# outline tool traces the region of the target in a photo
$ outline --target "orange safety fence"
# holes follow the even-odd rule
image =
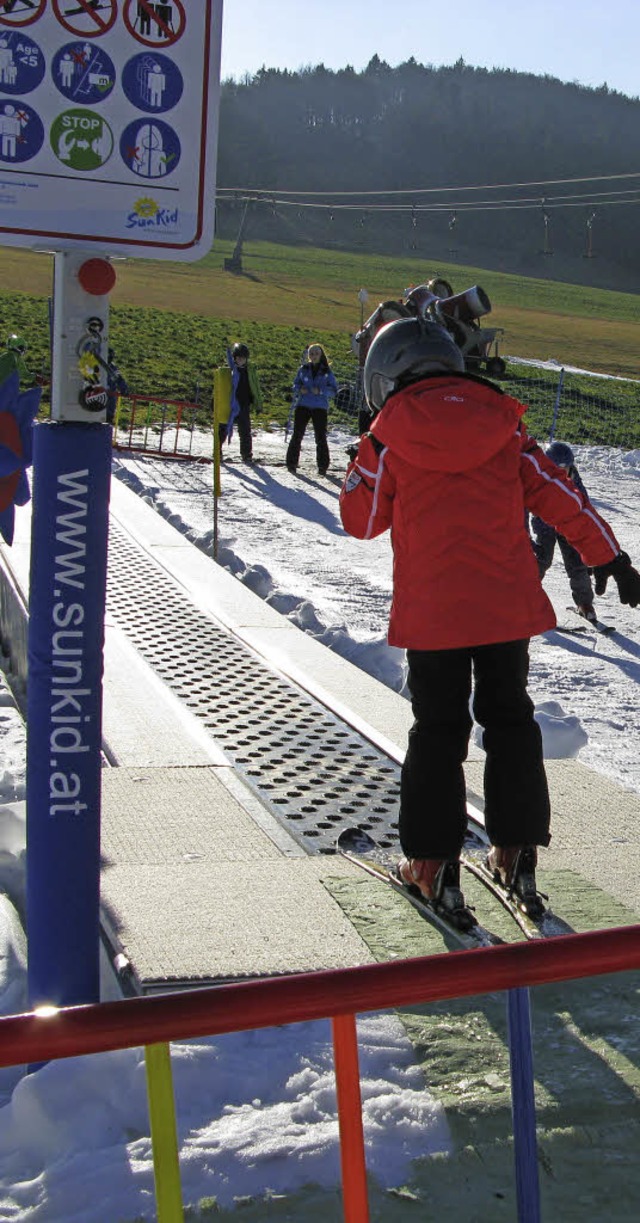
[[[196,459],[201,462],[213,462],[213,443],[211,435],[212,412],[198,403],[146,395],[128,394],[118,398],[113,424],[113,445],[114,449],[174,459]],[[205,431],[208,425],[209,435],[199,436],[198,428]]]
[[[225,985],[177,993],[68,1008],[51,1013],[10,1016],[0,1018],[0,1066],[41,1063],[53,1059],[307,1021],[329,1018],[333,1021],[345,1221],[349,1223],[367,1223],[366,1170],[360,1104],[358,1059],[355,1026],[356,1014],[601,975],[640,968],[640,925],[621,928],[385,963]]]

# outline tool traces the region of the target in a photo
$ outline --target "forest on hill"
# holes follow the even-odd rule
[[[221,237],[249,236],[273,241],[393,254],[407,252],[529,275],[635,291],[640,270],[640,249],[637,238],[640,202],[640,102],[602,86],[595,89],[545,76],[472,67],[459,60],[454,66],[437,68],[411,60],[393,69],[376,55],[362,72],[349,67],[333,72],[321,64],[293,71],[264,68],[241,81],[227,80],[222,85],[218,166],[217,231]]]

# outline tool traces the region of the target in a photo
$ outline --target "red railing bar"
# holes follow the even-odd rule
[[[345,1015],[332,1018],[332,1029],[339,1127],[342,1189],[345,1223],[369,1223],[369,1214],[365,1155],[356,1022],[354,1015]]]
[[[31,1014],[0,1018],[0,1063],[1,1067],[116,1049],[365,1012],[505,990],[640,968],[640,925],[470,951],[451,952],[422,958],[276,978],[70,1008],[48,1017]]]

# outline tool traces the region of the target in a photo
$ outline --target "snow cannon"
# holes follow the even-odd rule
[[[441,322],[446,325],[446,320],[451,320],[465,324],[471,324],[479,318],[491,312],[492,307],[489,297],[481,287],[476,285],[461,293],[444,298],[435,297],[433,311]]]
[[[360,367],[363,367],[370,346],[380,328],[388,323],[404,317],[410,317],[414,313],[404,303],[398,300],[387,300],[379,304],[360,329],[353,337],[352,346],[358,357]]]
[[[405,291],[404,303],[411,313],[423,318],[427,316],[428,312],[434,308],[439,299],[436,293],[435,294],[429,284],[422,284]]]
[[[478,284],[460,293],[436,298],[429,308],[429,314],[450,332],[463,354],[467,372],[485,373],[492,377],[502,377],[506,371],[506,364],[498,351],[498,337],[504,333],[502,328],[483,328],[477,320],[491,312],[492,307],[488,295]]]

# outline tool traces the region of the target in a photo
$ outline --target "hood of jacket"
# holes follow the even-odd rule
[[[455,473],[472,469],[484,463],[504,448],[513,437],[526,407],[486,381],[462,375],[439,374],[424,379],[398,391],[388,400],[371,426],[371,433],[394,454],[413,466],[426,470]]]

